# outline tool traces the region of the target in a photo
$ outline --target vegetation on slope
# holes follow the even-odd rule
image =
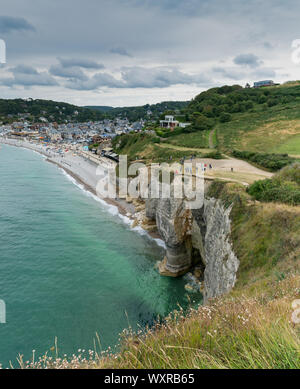
[[[247,192],[256,199],[260,201],[271,202],[278,202],[293,205],[300,205],[300,163],[295,163],[295,164],[288,166],[283,169],[277,174],[270,179],[266,179],[261,181],[257,181],[250,186]]]
[[[239,288],[265,278],[271,274],[276,275],[279,270],[286,275],[290,272],[298,271],[300,262],[300,207],[291,206],[277,203],[256,203],[241,185],[233,183],[214,182],[210,188],[208,195],[222,200],[227,207],[233,205],[231,213],[232,230],[231,237],[234,250],[240,262],[237,285]]]
[[[300,134],[300,116],[299,112],[300,96],[300,84],[291,86],[288,84],[281,87],[274,87],[255,89],[243,89],[238,86],[215,88],[200,94],[190,104],[187,109],[189,115],[193,117],[193,111],[196,111],[214,120],[218,135],[220,147],[230,151],[234,148],[242,150],[259,151],[263,152],[267,150],[273,152],[277,152],[280,145],[281,152],[285,152],[283,143]],[[226,114],[228,119],[224,120],[224,114]]]
[[[165,162],[178,161],[182,158],[190,158],[193,154],[200,158],[202,154],[198,152],[194,152],[188,149],[186,150],[176,150],[170,147],[159,147],[160,140],[158,137],[145,133],[138,133],[136,134],[129,134],[116,137],[113,141],[113,148],[116,153],[128,156],[128,161],[142,160],[146,163],[157,162]]]
[[[232,155],[237,158],[245,160],[272,171],[277,171],[290,164],[296,161],[295,159],[288,156],[288,154],[279,154],[261,153],[245,151],[241,151],[233,150]]]
[[[293,155],[300,155],[300,112],[299,108],[300,100],[300,83],[290,86],[290,84],[284,85],[280,87],[273,87],[257,90],[256,93],[265,95],[266,102],[262,103],[258,102],[254,104],[252,109],[233,114],[230,122],[224,123],[217,123],[216,127],[218,134],[219,144],[222,149],[230,151],[234,149],[250,151],[278,153],[287,153]]]

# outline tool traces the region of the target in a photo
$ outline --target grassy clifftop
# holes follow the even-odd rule
[[[159,136],[167,139],[168,143],[179,146],[199,148],[218,147],[224,152],[229,153],[234,149],[244,151],[278,153],[287,153],[293,156],[300,156],[300,83],[296,82],[273,87],[254,89],[245,89],[237,85],[214,88],[201,93],[192,100],[186,107],[182,108],[180,113],[173,112],[178,120],[192,123],[188,128],[179,128],[173,131],[158,128],[158,123],[153,127]]]

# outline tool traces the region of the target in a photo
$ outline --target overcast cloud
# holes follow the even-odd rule
[[[25,97],[58,99],[81,105],[106,105],[123,106],[158,102],[164,100],[185,100],[208,88],[225,84],[253,82],[265,78],[280,82],[292,79],[299,79],[299,66],[291,62],[291,42],[300,38],[300,29],[298,19],[300,4],[295,0],[226,0],[85,0],[22,0],[1,0],[0,37],[7,42],[7,65],[0,68],[0,80],[2,96],[8,98]]]

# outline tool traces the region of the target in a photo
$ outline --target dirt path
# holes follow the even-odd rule
[[[212,149],[213,149],[217,146],[214,143],[214,137],[216,129],[212,129],[214,130],[210,131],[209,138],[209,148]]]
[[[212,179],[216,178],[218,179],[225,180],[242,183],[244,185],[252,184],[254,181],[272,177],[273,173],[268,172],[258,168],[252,165],[245,161],[230,157],[226,155],[226,159],[220,159],[220,160],[205,158],[199,158],[194,161],[207,165],[205,176]],[[190,148],[178,146],[166,143],[161,143],[156,145],[163,148],[171,148],[175,150],[185,151],[197,151],[203,153],[207,153],[211,152],[211,149]],[[213,133],[214,129],[210,134],[210,139],[213,139],[214,134]],[[210,164],[213,168],[209,169]]]
[[[196,161],[205,165],[207,165],[205,175],[207,177],[225,179],[230,181],[239,182],[243,184],[252,184],[254,181],[272,177],[273,173],[262,170],[252,165],[245,161],[233,158],[229,158],[227,159],[216,160],[214,159],[197,159]],[[209,168],[210,165],[213,168]]]
[[[208,148],[192,148],[180,146],[175,145],[167,143],[157,143],[156,146],[158,146],[162,148],[169,148],[180,151],[197,151],[203,153],[208,153],[212,151]]]

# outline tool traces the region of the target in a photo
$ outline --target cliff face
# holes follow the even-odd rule
[[[233,251],[230,239],[231,228],[230,217],[231,207],[226,209],[220,200],[209,199],[204,201],[203,213],[201,221],[206,226],[206,231],[202,238],[204,241],[204,255],[203,260],[205,265],[204,278],[204,296],[205,300],[219,296],[228,292],[234,287],[236,280],[236,275],[239,265],[239,261]],[[195,222],[198,224],[196,216]]]
[[[231,230],[230,219],[231,207],[226,209],[221,201],[212,198],[204,200],[204,204],[201,209],[193,210],[185,208],[185,200],[169,199],[150,199],[146,201],[146,215],[149,219],[156,220],[157,228],[167,247],[166,256],[159,266],[160,273],[165,276],[171,276],[176,277],[186,273],[194,266],[199,270],[203,270],[204,288],[204,301],[229,292],[235,285],[237,271],[239,266],[239,262],[233,251],[230,241],[230,234]]]

